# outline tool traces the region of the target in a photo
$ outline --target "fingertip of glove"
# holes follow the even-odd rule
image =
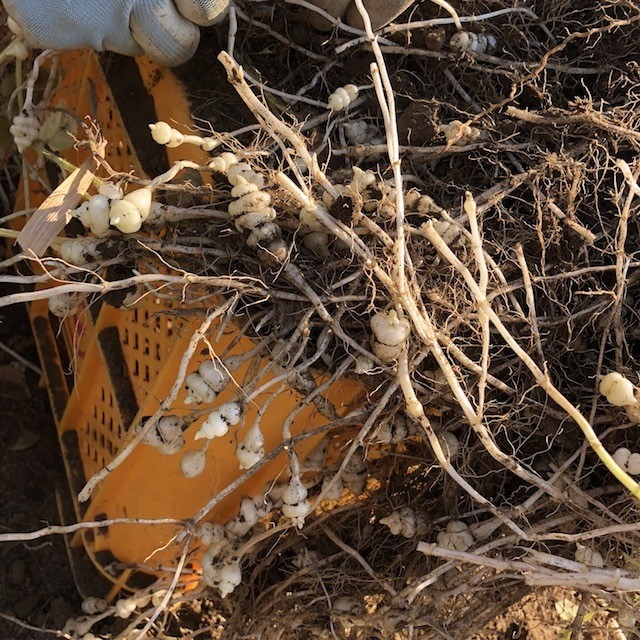
[[[186,62],[192,57],[197,49],[200,38],[200,32],[197,26],[179,14],[171,2],[165,4],[162,11],[158,10],[160,4],[157,0],[150,2],[142,3],[132,12],[130,26],[133,37],[148,56],[161,65],[169,67],[177,66]]]
[[[226,16],[229,5],[229,0],[174,0],[176,6],[179,12],[188,20],[201,26],[210,26],[219,22]]]

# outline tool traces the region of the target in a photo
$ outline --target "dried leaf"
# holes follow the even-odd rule
[[[64,228],[71,217],[71,213],[78,205],[82,197],[92,183],[97,166],[96,158],[91,157],[65,179],[46,199],[34,213],[18,236],[17,242],[25,252],[32,252],[38,256],[42,256],[46,251],[54,239]]]

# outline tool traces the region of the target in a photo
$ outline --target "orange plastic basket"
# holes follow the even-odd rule
[[[132,311],[117,310],[105,304],[95,304],[61,322],[50,316],[45,300],[30,304],[30,316],[46,378],[78,522],[117,518],[190,518],[240,474],[235,454],[236,445],[253,422],[260,407],[260,398],[248,407],[243,425],[210,445],[205,473],[193,479],[185,479],[180,470],[180,455],[163,456],[150,446],[141,445],[95,489],[89,501],[83,504],[74,499],[88,478],[108,464],[132,436],[133,427],[155,412],[174,382],[185,347],[200,322],[192,317],[166,314],[166,303],[148,294]],[[118,68],[104,67],[101,58],[92,52],[82,51],[62,55],[63,78],[54,100],[54,106],[65,106],[81,117],[89,114],[99,123],[108,142],[107,159],[114,169],[145,175],[145,169],[155,164],[159,169],[178,158],[185,159],[185,149],[157,149],[157,156],[141,160],[134,152],[135,136],[140,135],[140,121],[135,133],[127,129],[118,102],[134,101],[133,118],[137,117],[141,101],[155,119],[190,125],[188,104],[182,88],[171,72],[143,58],[136,61],[117,59]],[[163,567],[174,565],[183,547],[172,543],[177,526],[121,524],[78,532],[70,541],[71,549],[84,549],[100,572],[117,587],[136,588]],[[236,514],[242,495],[255,495],[285,468],[286,458],[282,454],[214,508],[209,519],[222,522]],[[300,403],[299,395],[289,390],[273,401],[261,422],[267,453],[280,443],[283,419]],[[361,390],[357,383],[340,383],[328,393],[336,408],[353,406]],[[292,428],[294,434],[326,423],[313,407],[304,407]],[[207,343],[218,354],[237,339],[235,326],[230,325],[221,333],[214,328]],[[244,353],[254,345],[245,336],[234,344],[231,353]],[[199,426],[197,421],[185,433],[186,449],[195,448],[193,437]],[[44,198],[35,182],[29,194],[32,207]],[[186,412],[183,390],[172,413]],[[202,162],[207,155],[197,149],[189,151],[191,160]],[[248,363],[233,375],[239,381],[255,363]],[[208,354],[193,358],[188,371],[194,371]],[[233,396],[232,384],[217,400],[224,403]],[[83,159],[72,150],[67,159],[77,164]]]

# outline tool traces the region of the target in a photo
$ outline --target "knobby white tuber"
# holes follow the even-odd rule
[[[202,424],[195,436],[195,440],[202,439],[211,439],[224,436],[228,432],[230,427],[241,423],[242,409],[239,403],[235,402],[227,402],[222,405],[216,410],[210,413]]]
[[[640,475],[640,453],[632,453],[628,448],[622,447],[616,450],[612,456],[615,461],[623,470],[631,475]]]
[[[237,230],[246,234],[247,245],[253,248],[257,247],[266,251],[279,262],[285,261],[287,254],[287,247],[282,238],[282,230],[276,222],[276,211],[271,205],[271,196],[264,190],[267,185],[267,180],[263,175],[253,170],[247,162],[243,162],[233,153],[222,153],[208,164],[208,168],[225,174],[232,186],[231,195],[235,200],[229,204],[228,212],[234,219],[234,223]]]
[[[223,599],[232,592],[242,581],[242,574],[239,560],[230,559],[216,564],[203,564],[203,579],[205,583],[219,591],[220,595]]]
[[[247,433],[242,441],[238,445],[236,449],[236,455],[241,469],[249,469],[259,461],[263,457],[265,452],[264,447],[264,436],[257,421]]]
[[[618,372],[611,372],[602,379],[599,386],[600,393],[606,397],[608,402],[614,406],[625,407],[639,404],[635,396],[635,388],[631,381],[626,378]]]
[[[37,116],[32,112],[28,112],[24,110],[15,116],[9,130],[14,139],[18,152],[22,154],[27,148],[31,147],[39,135],[41,123]]]
[[[460,551],[465,551],[472,547],[475,541],[473,536],[464,522],[455,520],[448,523],[445,531],[441,531],[437,536],[437,542],[439,546]]]
[[[420,514],[416,514],[414,510],[409,507],[404,507],[396,511],[393,511],[390,515],[380,519],[380,523],[388,527],[392,535],[401,535],[409,539],[425,533],[427,528],[424,518]]]
[[[143,438],[143,443],[155,447],[162,455],[172,455],[178,452],[184,446],[185,442],[182,435],[185,424],[183,418],[176,416],[163,416],[158,422]]]
[[[117,617],[125,619],[130,617],[131,614],[136,610],[137,606],[135,599],[131,598],[124,598],[116,601],[115,606],[115,614]]]
[[[447,123],[438,125],[438,131],[444,135],[448,143],[458,146],[463,146],[472,143],[478,139],[481,134],[480,130],[472,126],[468,123],[464,123],[457,119]]]
[[[481,33],[477,34],[469,31],[457,31],[451,38],[449,44],[451,50],[456,52],[475,53],[483,54],[496,48],[497,43],[496,39],[493,35]]]
[[[397,359],[401,353],[410,334],[411,330],[409,322],[406,318],[400,317],[394,309],[380,312],[373,315],[370,320],[371,329],[374,335],[373,346],[372,344],[374,354],[384,362],[391,362]]]
[[[49,310],[55,317],[63,318],[75,314],[80,308],[87,296],[80,293],[73,292],[69,292],[50,297],[48,300],[48,306]]]
[[[337,89],[329,96],[328,102],[329,108],[332,112],[339,112],[348,109],[349,105],[357,98],[359,91],[358,87],[352,84],[348,84]]]
[[[199,404],[213,402],[217,396],[227,385],[229,381],[229,375],[223,366],[210,360],[207,360],[200,364],[198,371],[188,375],[185,380],[185,385],[187,393],[184,403],[188,405],[194,403]]]
[[[247,534],[257,523],[260,517],[260,514],[253,499],[248,497],[244,497],[241,501],[239,512],[237,516],[228,521],[225,525],[225,531],[232,537],[241,537]]]
[[[144,221],[149,215],[151,210],[152,194],[151,188],[144,187],[128,194],[120,200],[115,200],[111,205],[109,212],[110,223],[122,232],[127,234],[139,231]]]
[[[97,248],[101,242],[98,238],[73,238],[61,241],[58,247],[58,252],[62,260],[74,265],[79,266],[96,261],[101,255]]]
[[[306,488],[301,481],[299,463],[296,455],[292,452],[289,465],[290,471],[290,479],[284,492],[282,498],[283,502],[282,511],[283,515],[291,520],[293,525],[301,529],[304,525],[305,519],[310,510],[310,504],[307,498],[308,492]]]

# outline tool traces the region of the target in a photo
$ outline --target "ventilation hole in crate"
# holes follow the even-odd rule
[[[146,382],[150,382],[150,373],[149,366],[147,365],[145,365],[145,372],[143,380]]]
[[[133,311],[133,322],[136,323],[138,322],[138,311],[139,310],[135,309]]]
[[[139,365],[139,361],[136,359],[134,362],[134,369],[133,374],[135,377],[139,377],[140,376]]]
[[[150,346],[149,339],[146,337],[145,336],[144,343],[144,347],[143,354],[145,355],[149,355],[150,353]]]
[[[124,329],[123,341],[123,345],[128,346],[129,342],[129,330],[126,326]]]
[[[156,343],[155,346],[155,358],[159,363],[162,359],[161,354],[161,347],[159,343]]]
[[[105,445],[105,437],[103,433],[100,433],[99,439],[99,443],[101,447],[104,447]]]
[[[133,349],[137,351],[138,349],[139,351],[139,336],[137,332],[134,335],[134,340]]]

